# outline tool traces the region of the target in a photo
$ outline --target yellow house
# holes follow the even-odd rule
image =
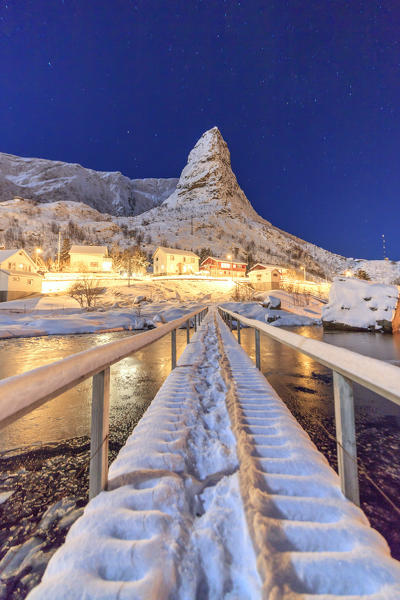
[[[108,257],[108,250],[106,246],[84,246],[72,245],[69,252],[70,258],[70,270],[74,272],[110,272],[112,269],[112,259]]]
[[[199,256],[190,251],[183,250],[165,247],[158,247],[153,254],[153,275],[172,274],[190,274],[199,272]]]
[[[258,263],[248,271],[248,276],[255,289],[264,291],[275,289],[279,289],[281,278],[281,269],[275,265],[270,265]]]
[[[36,293],[41,293],[42,285],[42,276],[37,273],[38,268],[35,263],[23,249],[6,249],[0,250],[0,301],[6,301],[24,297]]]

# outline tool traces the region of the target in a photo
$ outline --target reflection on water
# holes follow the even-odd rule
[[[39,443],[45,443],[89,434],[90,424],[91,379],[89,379],[43,405],[2,430],[0,438],[0,450],[4,450]],[[170,336],[168,335],[159,341],[112,366],[111,371],[110,400],[110,429],[127,414],[138,411],[138,407],[145,405],[152,399],[170,371]],[[132,334],[127,332],[115,332],[113,333],[39,337],[41,338],[22,338],[0,342],[0,378],[18,374],[61,359],[67,356]],[[177,352],[179,357],[185,346],[187,333],[183,330],[177,330]]]
[[[269,338],[261,333],[261,367],[264,374],[283,399],[294,393],[301,399],[305,409],[318,409],[323,414],[333,414],[333,403],[331,385],[331,370],[321,365],[316,361]],[[354,351],[396,365],[400,364],[400,334],[392,335],[356,332],[324,332],[321,327],[296,327],[289,330],[301,335]],[[395,417],[400,425],[400,407],[389,401],[358,385],[354,384],[355,405],[357,410],[364,414]],[[249,329],[242,329],[242,345],[254,361],[254,332]]]

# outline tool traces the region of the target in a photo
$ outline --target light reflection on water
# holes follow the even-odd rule
[[[332,387],[330,381],[332,371],[321,365],[316,361],[269,338],[261,333],[261,370],[284,400],[289,395],[296,395],[304,406],[304,410],[318,410],[323,415],[333,415],[333,408]],[[313,327],[289,328],[292,332],[350,350],[397,365],[400,365],[400,334],[393,335],[363,332],[324,332],[322,327]],[[364,414],[371,416],[377,415],[382,417],[393,416],[397,418],[400,426],[400,407],[389,401],[354,383],[355,407]],[[249,329],[242,329],[242,346],[254,361],[254,332]]]
[[[89,434],[90,427],[91,378],[31,412],[2,430],[0,436],[0,451],[38,443],[45,443]],[[170,371],[170,336],[168,335],[160,340],[114,365],[111,368],[110,401],[110,429],[116,420],[124,418],[124,411],[135,412],[139,405],[145,405],[152,399]],[[61,359],[67,356],[133,334],[127,332],[41,337],[0,341],[0,379],[21,373]],[[185,347],[186,333],[183,329],[177,331],[177,351],[178,357]]]

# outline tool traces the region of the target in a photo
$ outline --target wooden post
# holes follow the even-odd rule
[[[106,488],[107,484],[108,468],[108,445],[109,423],[109,403],[110,381],[110,368],[108,367],[93,377],[92,382],[91,435],[90,452],[89,487],[89,499],[93,498],[99,493]]]
[[[333,370],[334,400],[338,464],[338,468],[342,492],[351,501],[359,507],[360,504],[358,474],[354,408],[353,391],[352,382]]]
[[[194,329],[196,333],[197,331],[197,315],[195,315],[194,318]]]
[[[229,315],[229,327],[232,332],[232,315]]]
[[[261,369],[260,352],[260,331],[257,329],[255,329],[255,350],[256,362],[256,366],[259,370]]]
[[[176,329],[171,330],[171,369],[173,370],[176,366]]]
[[[241,321],[237,320],[237,339],[239,344],[241,344],[241,329],[240,322]]]
[[[187,320],[186,323],[186,335],[187,343],[191,342],[190,341],[190,320]]]

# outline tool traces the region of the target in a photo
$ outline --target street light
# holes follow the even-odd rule
[[[42,249],[40,248],[35,248],[35,262],[38,267],[38,256],[42,251]]]

